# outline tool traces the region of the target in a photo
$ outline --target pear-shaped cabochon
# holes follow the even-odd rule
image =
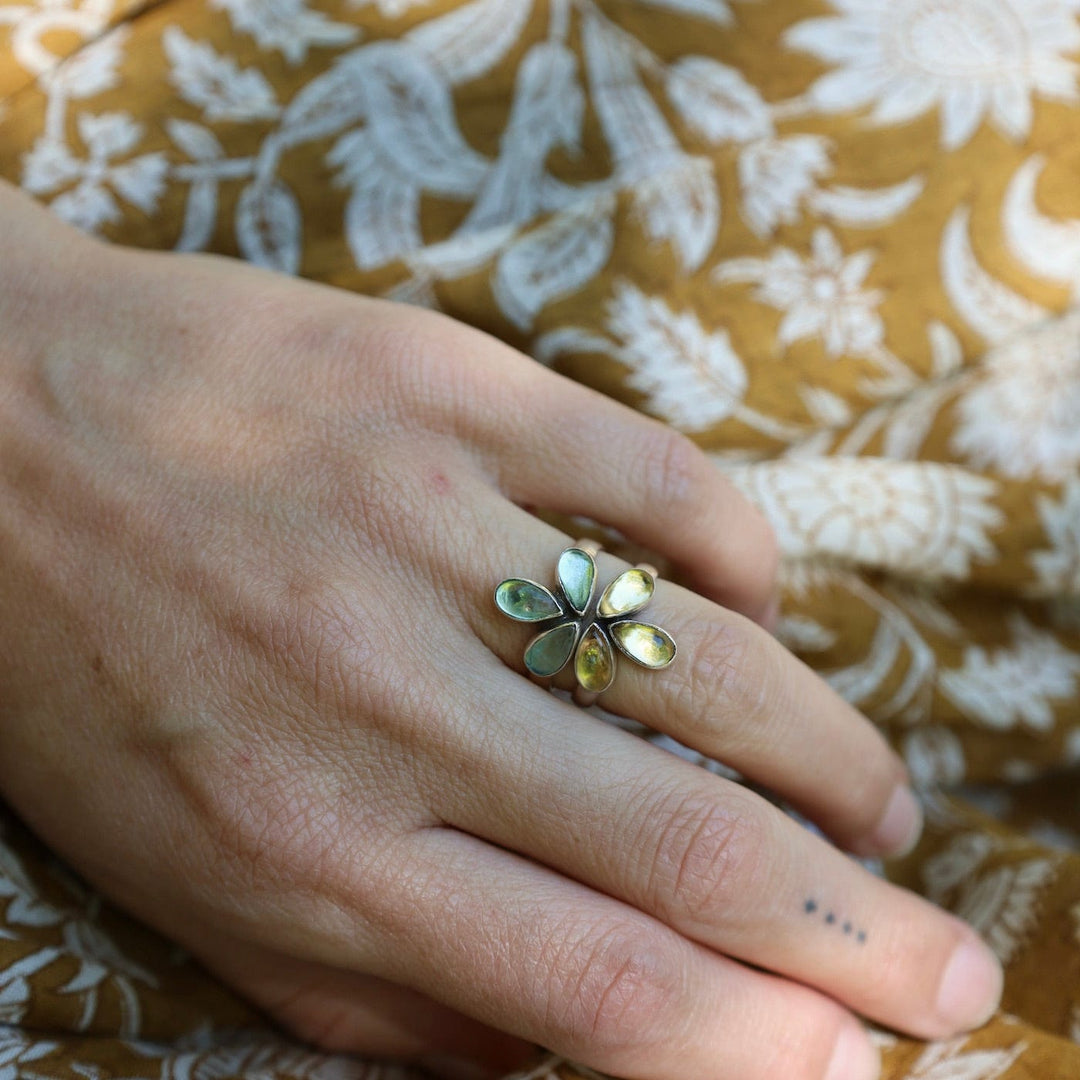
[[[578,614],[584,614],[591,600],[596,577],[596,567],[593,557],[587,552],[579,548],[572,547],[563,551],[558,562],[558,581],[569,603]]]
[[[623,572],[608,585],[601,597],[598,609],[600,616],[607,617],[632,614],[642,609],[652,597],[654,586],[653,577],[647,572],[637,567]]]
[[[496,604],[505,614],[518,621],[529,622],[540,621],[562,615],[562,609],[557,600],[548,589],[532,581],[514,578],[505,580],[497,587],[495,595]]]
[[[528,670],[539,677],[553,676],[564,667],[574,650],[579,630],[578,623],[568,622],[559,625],[538,635],[528,644],[524,656],[524,661]]]
[[[615,643],[624,654],[639,664],[654,669],[666,667],[674,658],[676,650],[675,642],[667,632],[657,626],[631,621],[623,621],[611,625],[610,630]]]
[[[575,659],[575,674],[579,683],[585,690],[600,694],[609,687],[614,679],[616,665],[614,653],[605,635],[598,625],[593,623],[583,637],[577,648]]]

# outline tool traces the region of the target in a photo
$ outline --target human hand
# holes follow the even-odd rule
[[[661,581],[647,614],[679,642],[677,662],[659,674],[624,664],[603,705],[725,761],[780,793],[846,848],[868,854],[907,847],[918,828],[901,764],[875,729],[753,622],[769,609],[776,552],[765,525],[686,439],[525,359],[489,337],[442,317],[270,275],[226,260],[108,250],[30,212],[0,304],[0,680],[0,791],[36,830],[106,895],[175,939],[298,1035],[327,1048],[414,1059],[438,1053],[508,1067],[529,1039],[611,1073],[647,1080],[859,1080],[876,1074],[875,1056],[851,1011],[920,1036],[945,1036],[986,1018],[1000,991],[1000,970],[970,928],[915,896],[879,880],[747,789],[710,774],[566,704],[521,677],[526,630],[501,617],[491,600],[494,584],[512,574],[547,581],[567,537],[519,508],[525,504],[593,516],[674,560],[701,594]],[[601,555],[602,583],[625,565]]]

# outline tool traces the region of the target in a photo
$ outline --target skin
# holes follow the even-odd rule
[[[878,732],[761,628],[774,604],[775,543],[765,523],[687,439],[552,373],[487,336],[440,316],[271,275],[228,260],[112,249],[68,230],[10,189],[0,187],[0,330],[0,791],[36,831],[111,899],[177,940],[296,1035],[329,1049],[429,1063],[442,1057],[513,1068],[534,1042],[633,1080],[866,1080],[877,1062],[855,1013],[919,1036],[944,1037],[984,1021],[1000,995],[999,967],[964,924],[873,875],[755,795],[584,713],[522,678],[522,649],[531,631],[502,617],[491,600],[495,583],[515,573],[552,583],[556,556],[572,540],[520,508],[524,505],[595,516],[674,561],[695,589],[661,581],[646,616],[674,634],[680,656],[661,674],[624,663],[603,704],[729,763],[794,803],[842,847],[870,854],[911,846],[918,820],[882,816],[906,788],[904,768]],[[938,1004],[939,983],[958,947],[974,957],[950,1008]],[[625,566],[602,553],[601,582]]]

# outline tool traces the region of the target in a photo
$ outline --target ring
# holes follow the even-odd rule
[[[579,705],[589,705],[613,683],[616,672],[616,649],[635,664],[655,670],[665,668],[675,659],[676,645],[671,636],[660,627],[628,618],[642,611],[652,598],[658,571],[646,563],[620,573],[596,599],[597,570],[595,560],[598,548],[586,540],[562,551],[557,564],[558,595],[534,580],[508,577],[495,588],[495,602],[500,611],[518,622],[550,624],[527,643],[523,661],[530,674],[543,681],[557,675],[574,655],[574,671],[577,682],[573,698]]]

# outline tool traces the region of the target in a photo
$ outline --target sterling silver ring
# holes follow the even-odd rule
[[[612,685],[617,669],[616,650],[639,666],[662,670],[673,662],[677,650],[673,637],[660,627],[630,618],[643,610],[652,598],[658,571],[646,563],[622,572],[597,596],[597,546],[586,540],[562,551],[557,562],[557,592],[533,580],[515,577],[503,580],[495,589],[495,603],[501,612],[519,622],[548,624],[528,642],[524,654],[524,666],[536,679],[547,680],[558,674],[574,656],[575,702],[587,706]]]

